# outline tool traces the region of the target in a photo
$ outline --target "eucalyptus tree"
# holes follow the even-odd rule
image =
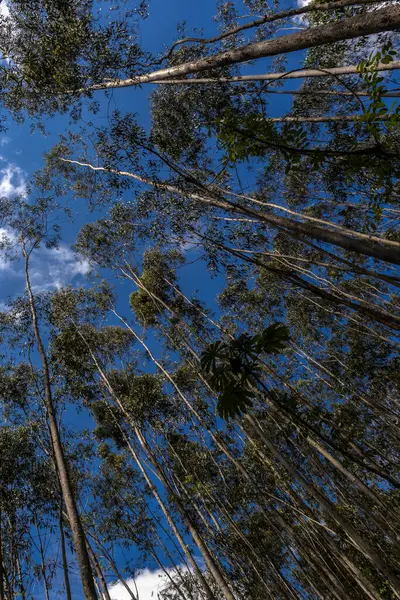
[[[264,57],[283,55],[287,53],[396,29],[400,21],[400,16],[396,5],[379,6],[380,2],[344,0],[334,3],[321,4],[314,12],[335,13],[334,20],[291,34],[240,45],[240,34],[255,27],[260,37],[268,37],[268,25],[293,16],[313,13],[313,7],[267,15],[244,26],[229,28],[208,42],[221,43],[222,50],[213,53],[206,51],[209,45],[202,40],[199,46],[202,56],[186,62],[182,40],[177,41],[171,51],[157,61],[138,46],[135,16],[147,16],[147,5],[142,1],[133,10],[122,2],[115,7],[126,13],[118,20],[105,22],[103,18],[93,14],[95,8],[90,0],[72,3],[67,0],[32,2],[28,0],[10,0],[7,14],[2,14],[2,54],[8,59],[2,66],[3,93],[2,100],[5,106],[18,115],[25,107],[32,113],[53,111],[66,108],[74,94],[94,90],[136,85],[218,69]],[[149,66],[166,61],[170,64],[165,68],[149,73]],[[225,26],[230,23],[229,18],[222,21]],[[345,18],[337,18],[341,11]],[[182,47],[175,52],[178,43]]]
[[[163,340],[163,345],[165,349],[169,346],[182,355],[189,364],[196,365],[196,348],[200,347],[196,341],[196,328],[192,329],[193,341],[188,335],[182,336],[182,327],[188,317],[173,300],[174,296],[178,294],[179,298],[185,301],[188,307],[194,308],[208,323],[221,328],[219,324],[214,321],[200,305],[193,304],[190,299],[186,298],[179,289],[179,284],[171,280],[171,273],[167,271],[172,267],[162,266],[163,260],[158,251],[151,254],[151,261],[143,263],[148,265],[143,275],[139,276],[136,268],[129,270],[129,258],[127,252],[133,247],[129,244],[137,243],[140,238],[139,233],[137,238],[133,240],[131,226],[138,225],[132,218],[130,222],[127,216],[132,208],[116,205],[112,220],[104,220],[89,227],[85,227],[78,239],[77,248],[83,252],[83,256],[90,259],[93,264],[100,264],[101,266],[114,267],[117,273],[122,274],[121,265],[125,263],[125,277],[135,285],[138,291],[133,296],[131,305],[135,312],[138,322],[147,327],[155,327],[159,330]],[[369,491],[354,470],[354,465],[351,469],[352,473],[341,463],[341,459],[331,454],[332,450],[336,452],[344,452],[347,460],[352,460],[357,470],[361,465],[368,471],[371,466],[373,472],[377,472],[374,466],[359,460],[357,453],[352,450],[346,450],[342,440],[339,444],[335,443],[335,437],[329,438],[315,427],[315,424],[309,416],[304,420],[305,414],[301,416],[294,410],[285,406],[287,399],[280,399],[279,394],[275,396],[268,394],[267,399],[268,404],[272,404],[272,409],[278,412],[279,418],[293,435],[296,430],[297,441],[295,445],[300,445],[302,454],[312,453],[317,450],[326,470],[328,463],[339,471],[333,471],[329,485],[335,489],[337,478],[344,477],[347,481],[346,486],[350,482],[359,488],[361,494],[365,494],[376,507],[380,506],[374,518],[375,523],[370,530],[377,527],[377,531],[382,527],[387,528],[386,507],[380,515],[383,506],[382,499],[386,505],[386,500],[379,498],[375,492]],[[306,474],[314,480],[310,487],[303,478],[302,480],[312,497],[322,503],[323,507],[332,516],[336,513],[322,498],[314,486],[319,485],[318,480],[321,472],[318,463],[314,463],[316,456],[312,460],[317,470]],[[361,528],[357,534],[353,528],[351,533],[346,520],[339,519],[339,521],[350,534],[358,537],[362,530],[362,535],[368,535],[364,525],[356,525]],[[99,249],[102,239],[111,240],[113,252],[104,253],[104,259]],[[267,447],[270,452],[273,448],[256,425],[251,427],[251,432],[256,438],[260,436],[263,443],[267,443]],[[134,333],[131,325],[127,327],[146,351],[153,362],[155,356],[142,341],[141,337]],[[308,402],[303,395],[298,397],[295,392],[290,399],[290,407],[294,401],[306,407]],[[288,462],[282,456],[279,460],[291,474],[297,477]],[[319,419],[323,413],[324,422],[328,419],[332,421],[326,411],[316,413],[314,418]],[[104,232],[113,232],[117,230],[119,234],[114,240],[118,244],[114,246],[113,236],[104,236]],[[364,589],[366,585],[359,574],[356,576],[357,584]],[[127,237],[126,243],[120,235],[122,231],[119,227],[124,224]],[[155,360],[155,363],[164,375],[168,373],[159,361]],[[266,304],[264,312],[260,312],[257,323],[265,317],[265,313],[268,309]],[[252,310],[247,315],[257,317],[257,313]],[[298,465],[299,474],[306,465]],[[357,568],[352,561],[350,568],[354,571]],[[168,280],[170,285],[169,290],[164,286]],[[200,395],[209,394],[204,388]],[[386,551],[391,554],[393,550],[389,546]],[[305,441],[309,446],[308,451],[303,445]],[[378,470],[378,474],[385,476],[384,472]],[[320,437],[320,441],[315,439],[315,434]],[[341,484],[340,484],[341,493],[345,492]],[[122,318],[122,323],[127,324],[126,319]],[[231,278],[235,271],[230,269]],[[359,508],[366,500],[360,501]],[[121,215],[125,216],[119,221],[118,219]],[[275,372],[275,376],[279,378],[279,374]],[[186,397],[179,394],[180,399]],[[237,322],[241,321],[240,316]],[[164,273],[168,273],[166,278]],[[168,379],[172,383],[173,379]],[[326,446],[330,446],[330,451]]]
[[[42,198],[32,205],[23,200],[8,204],[4,207],[9,211],[6,217],[8,237],[2,241],[6,258],[21,260],[25,277],[26,296],[19,301],[20,315],[14,311],[16,318],[10,327],[15,327],[20,340],[27,339],[29,356],[33,347],[38,354],[41,368],[38,384],[42,391],[42,400],[48,422],[50,437],[50,455],[54,461],[54,466],[60,486],[74,542],[85,598],[92,600],[96,600],[97,596],[94,585],[92,570],[86,546],[85,537],[78,509],[58,422],[54,395],[53,378],[45,343],[45,335],[41,324],[42,310],[42,299],[35,294],[30,277],[30,261],[33,253],[44,243],[49,248],[56,247],[59,231],[56,225],[49,231],[48,226],[48,215],[52,201]],[[12,319],[12,313],[5,318],[6,323]],[[46,320],[43,327],[46,328]]]

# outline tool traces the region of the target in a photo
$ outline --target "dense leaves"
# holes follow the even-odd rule
[[[220,416],[227,418],[244,414],[252,404],[252,399],[257,389],[258,378],[260,374],[259,356],[265,354],[276,353],[284,349],[285,345],[289,338],[288,327],[278,323],[274,323],[268,327],[260,334],[252,336],[246,333],[227,343],[220,341],[210,344],[202,354],[201,363],[203,370],[211,375],[210,380],[211,384],[216,391],[220,392],[217,407]]]

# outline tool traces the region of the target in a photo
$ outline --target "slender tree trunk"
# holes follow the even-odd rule
[[[110,554],[107,550],[92,533],[91,536],[95,541],[98,547],[101,548],[103,555],[116,575],[118,580],[124,587],[131,599],[132,600],[139,600],[134,594],[119,570],[115,562]]]
[[[306,90],[273,90],[257,88],[249,89],[241,88],[235,93],[245,95],[255,93],[255,94],[280,95],[290,95],[299,96],[303,95],[308,96],[325,96],[346,97],[350,97],[354,98],[354,96],[361,97],[369,97],[369,93],[361,90],[353,90],[355,92],[334,90],[331,89],[327,90],[312,90],[314,89]],[[382,97],[391,98],[400,98],[400,92],[394,91],[390,91],[382,94]]]
[[[344,122],[356,123],[360,122],[362,115],[360,114],[353,115],[329,115],[305,117],[301,116],[296,116],[288,115],[283,117],[265,118],[265,123],[284,123],[288,122],[303,123],[327,123],[331,122],[346,123]],[[373,121],[384,121],[390,119],[392,115],[382,115],[384,116],[374,118]]]
[[[380,500],[375,495],[361,480],[347,470],[343,465],[315,440],[309,434],[306,438],[309,444],[316,449],[340,471],[352,484],[356,483],[368,497],[376,503],[381,504]],[[165,370],[154,358],[152,354],[147,347],[139,338],[137,338],[142,344],[149,354],[153,361],[171,381],[172,385],[175,385],[173,381]],[[233,459],[233,463],[239,468],[239,471],[243,473],[243,468],[241,468],[239,463]],[[223,449],[222,450],[229,458],[233,458]],[[274,404],[274,406],[280,413],[280,407]],[[122,318],[122,320],[132,332],[135,335],[132,330]],[[179,389],[177,387],[177,392],[182,395]],[[190,406],[184,397],[184,402]],[[289,417],[282,415],[285,420]],[[301,424],[307,426],[306,422]],[[220,443],[216,445],[220,448]],[[200,423],[202,422],[199,416]]]
[[[174,588],[179,596],[180,596],[182,600],[186,600],[186,598],[182,591],[181,587],[179,586],[178,585],[174,579],[165,568],[164,566],[159,559],[156,553],[152,552],[151,554],[157,563],[160,569],[163,570],[166,576],[169,580],[171,584]]]
[[[89,87],[93,89],[99,89],[114,88],[161,81],[167,79],[184,76],[227,66],[265,57],[270,57],[345,40],[397,29],[400,25],[400,9],[397,5],[386,7],[378,10],[361,14],[285,36],[246,45],[190,62],[164,69],[123,81],[109,82]]]
[[[355,483],[375,502],[380,502],[373,492],[367,487],[351,473],[347,471],[340,462],[335,459],[331,454],[310,436],[307,437],[310,444],[314,447],[349,479],[351,483]],[[241,474],[249,481],[252,482],[251,478],[241,464],[236,461],[232,456],[225,452],[236,466]],[[358,582],[370,598],[377,598],[369,583],[366,580],[360,583],[357,578]],[[189,299],[185,296],[174,286],[172,286],[174,290],[180,294],[190,304]],[[355,570],[352,564],[352,573],[354,576]],[[219,324],[215,323],[214,324],[219,328]],[[171,285],[170,282],[166,282]],[[275,403],[274,405],[276,409]]]
[[[360,75],[358,65],[321,69],[316,68],[310,69],[303,69],[285,72],[260,74],[256,75],[247,75],[228,77],[177,79],[165,79],[153,81],[154,84],[167,85],[198,85],[236,83],[242,83],[252,81],[271,81],[287,79],[297,79],[323,77],[346,75]],[[387,71],[400,69],[400,61],[394,61],[388,64],[379,63],[374,67],[374,71]],[[120,83],[117,82],[117,87],[124,86],[124,80]],[[133,85],[132,80],[127,80],[126,85]],[[275,92],[266,92],[270,94]]]
[[[180,533],[158,491],[151,481],[146,471],[144,466],[137,453],[128,441],[128,446],[131,453],[144,477],[146,482],[158,503],[167,520],[167,521],[179,542],[200,583],[204,590],[209,600],[215,600],[215,597],[212,591],[192,555],[188,547]],[[185,513],[182,514],[179,505],[178,509],[188,529],[200,551],[203,553],[201,546],[199,546],[194,529],[191,525],[192,524],[185,519]],[[162,475],[157,465],[155,466],[152,461],[151,461],[162,483],[165,484],[165,479]]]
[[[340,295],[337,295],[315,285],[295,273],[291,271],[273,267],[256,258],[245,255],[235,250],[217,242],[213,242],[215,246],[243,261],[257,265],[263,269],[274,274],[280,279],[314,294],[319,297],[334,304],[342,304],[357,312],[396,330],[400,329],[400,317],[393,315],[387,311],[375,307],[369,303],[363,301],[359,304]],[[196,233],[200,237],[206,238],[200,234]]]
[[[312,427],[305,421],[292,414],[292,411],[285,409],[278,404],[262,381],[257,378],[266,396],[268,402],[284,420],[287,420],[297,429],[304,427],[307,430],[312,432],[305,435],[305,438],[308,444],[315,449],[333,466],[347,479],[350,484],[355,484],[373,503],[385,508],[380,498],[355,475],[346,469],[339,459],[336,458],[313,437],[312,433],[318,435],[318,431]]]
[[[16,560],[18,576],[18,587],[19,593],[21,600],[26,600],[26,595],[24,583],[22,570],[20,560],[17,551],[16,556]]]
[[[95,171],[103,171],[134,179],[150,186],[175,193],[210,206],[228,211],[253,217],[259,221],[267,223],[279,229],[286,230],[294,234],[308,237],[340,247],[346,250],[369,256],[394,264],[400,264],[400,243],[370,235],[364,234],[343,228],[339,228],[332,224],[332,228],[322,227],[311,222],[298,221],[271,213],[263,213],[227,200],[220,198],[220,194],[215,194],[212,190],[208,190],[202,183],[203,193],[211,194],[208,196],[186,192],[173,185],[160,182],[155,182],[126,171],[122,171],[100,167],[95,167],[89,163],[84,163],[60,157],[61,161],[89,168]],[[196,184],[195,180],[190,182]]]
[[[161,497],[157,489],[152,482],[138,454],[130,442],[123,429],[117,421],[115,421],[123,436],[131,454],[139,468],[148,486],[165,516],[167,521],[183,550],[209,600],[216,600],[213,593],[192,555],[187,544],[186,544]],[[115,394],[110,384],[106,375],[102,369],[92,351],[88,346],[90,353],[99,373],[111,395],[130,424],[131,424],[131,419]],[[132,425],[141,445],[143,448],[143,441],[139,431],[134,424]],[[153,465],[160,479],[164,483],[165,479],[157,465]],[[144,449],[147,454],[147,450],[145,445]],[[192,534],[191,528],[188,527],[191,534]]]
[[[25,259],[25,276],[31,314],[33,330],[42,365],[43,381],[45,396],[45,403],[48,420],[54,458],[70,525],[80,572],[85,600],[97,600],[97,594],[95,589],[92,571],[85,543],[85,538],[74,496],[65,458],[52,397],[50,373],[47,357],[40,334],[35,301],[31,286],[29,274],[29,256],[24,247],[23,252]]]
[[[41,568],[44,586],[45,598],[46,600],[50,600],[49,595],[49,585],[47,577],[45,558],[44,550],[41,536],[38,524],[36,523],[36,529],[39,542],[39,549],[41,561]]]
[[[86,543],[89,556],[95,570],[97,577],[102,593],[103,600],[111,600],[111,597],[109,593],[107,583],[104,576],[102,568],[86,536]]]
[[[68,600],[72,600],[70,584],[68,566],[68,562],[66,548],[64,531],[63,522],[63,518],[62,499],[60,504],[59,523],[60,541],[61,547],[62,561],[64,578],[66,598]]]

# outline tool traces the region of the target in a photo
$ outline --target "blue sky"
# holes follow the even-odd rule
[[[58,135],[68,128],[68,117],[58,116],[46,121],[47,137],[37,131],[32,134],[30,121],[18,125],[9,120],[8,131],[0,137],[0,195],[23,194],[25,184],[34,172],[43,166],[43,156],[58,140]],[[67,284],[80,285],[84,284],[88,266],[77,259],[70,247],[73,243],[77,232],[84,223],[97,219],[99,215],[91,212],[81,200],[72,204],[74,223],[60,223],[63,227],[62,241],[58,250],[39,249],[32,258],[32,283],[36,292],[53,289]],[[187,21],[189,33],[192,27],[203,28],[205,37],[215,34],[216,26],[212,18],[216,11],[216,0],[189,1],[185,0],[150,0],[150,15],[140,26],[143,45],[150,51],[159,52],[170,45],[176,36],[177,22]],[[113,91],[111,101],[100,91],[96,96],[101,102],[101,109],[97,116],[91,119],[98,126],[107,125],[107,113],[109,109],[118,109],[123,113],[127,111],[137,113],[143,127],[149,128],[149,111],[148,96],[154,86],[146,86],[142,89],[129,88]],[[203,262],[197,262],[181,274],[184,292],[190,293],[198,287],[211,303],[222,288],[224,282],[217,278],[211,281]],[[3,306],[7,300],[22,292],[24,288],[23,273],[19,264],[5,264],[0,259],[0,302]],[[149,562],[152,571],[146,571],[137,582],[143,589],[139,600],[149,600],[160,584],[160,572]],[[289,106],[290,98],[272,97],[269,105],[271,117]],[[75,600],[82,599],[78,574],[72,574],[72,582]],[[116,600],[124,600],[124,591],[117,587],[113,591],[112,596]],[[255,68],[259,72],[266,68],[268,62],[260,60]],[[35,589],[35,596],[38,600],[44,597],[39,584]],[[196,258],[196,250],[188,250],[188,261]],[[293,56],[290,63],[295,64],[298,57]],[[130,291],[125,285],[127,299]],[[54,593],[58,587],[55,581]]]

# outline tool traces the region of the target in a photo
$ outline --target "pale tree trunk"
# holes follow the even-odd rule
[[[331,453],[312,437],[312,435],[308,434],[306,440],[310,446],[314,448],[327,460],[346,477],[351,484],[357,485],[366,496],[376,504],[383,506],[379,498],[355,475],[346,469],[339,460],[334,457]],[[167,377],[188,406],[196,416],[202,425],[202,420],[188,402],[183,396],[179,389],[164,368],[155,360],[153,355],[144,343],[137,337],[138,341],[143,345],[153,362],[157,365]],[[247,478],[247,474],[243,468],[230,454],[224,447],[223,449],[207,426],[205,425],[207,430],[218,446],[235,465],[242,474]],[[293,422],[289,412],[287,415],[283,414],[281,407],[274,402],[268,394],[268,397],[271,401],[274,407],[285,421],[288,418],[297,429],[297,423]],[[134,335],[136,335],[123,319],[121,319]],[[301,425],[307,427],[309,424],[301,422]],[[164,307],[168,309],[164,302]],[[158,297],[154,296],[155,300]]]
[[[261,221],[266,222],[295,236],[306,236],[323,241],[363,254],[373,256],[385,261],[400,264],[400,243],[388,240],[383,240],[374,236],[369,236],[339,227],[334,230],[322,227],[306,222],[302,222],[268,213],[260,213],[251,209],[242,207],[234,203],[201,196],[194,194],[187,194],[187,197],[203,202],[209,205],[244,214],[250,214]],[[279,277],[293,284],[313,293],[326,300],[342,304],[394,329],[400,329],[400,317],[373,305],[361,299],[357,299],[358,303],[353,301],[351,296],[339,290],[340,294],[330,292],[311,283],[294,273],[269,266],[260,260],[245,255],[240,251],[215,242],[193,230],[193,233],[201,239],[206,239],[222,249],[246,262],[250,262],[274,273]],[[113,173],[133,178],[150,185],[185,196],[184,192],[175,187],[168,184],[158,184],[128,172],[114,170],[101,167],[95,167],[87,163],[60,158],[61,161],[87,167],[93,170]]]
[[[362,114],[357,114],[355,115],[329,115],[305,117],[301,116],[298,117],[289,115],[282,117],[269,118],[265,118],[265,123],[285,123],[289,122],[302,123],[323,123],[336,122],[340,123],[349,122],[355,122],[353,123],[361,122]],[[374,121],[383,121],[387,120],[391,118],[390,114],[386,115],[378,116],[372,120]]]
[[[165,554],[170,560],[172,565],[176,565],[174,560],[173,557],[165,544],[163,540],[157,532],[155,532],[157,537],[158,542],[162,548]],[[175,566],[176,573],[178,578],[179,578],[180,586],[177,586],[176,581],[174,587],[176,586],[180,589],[185,589],[185,581],[179,568]],[[162,568],[162,564],[157,555],[154,549],[149,550],[156,561],[158,565]],[[185,590],[189,595],[191,600],[196,600],[193,595],[189,590]],[[184,597],[181,590],[179,594],[183,600],[189,600],[185,596]],[[169,576],[171,582],[171,576]],[[193,581],[196,579],[193,577]],[[168,572],[166,570],[166,575]],[[191,574],[192,577],[194,576]]]
[[[212,591],[204,577],[187,545],[179,531],[158,491],[150,479],[142,462],[137,453],[132,446],[129,441],[127,441],[128,447],[144,478],[148,486],[159,505],[166,518],[168,523],[172,530],[193,569],[200,584],[204,590],[208,599],[211,600],[215,600],[215,597]],[[190,524],[186,520],[184,514],[181,514],[183,520],[194,540],[196,544],[202,552],[195,535],[193,535],[194,531]],[[166,482],[157,466],[151,461],[159,477],[163,484]]]
[[[247,480],[251,480],[246,472],[240,463],[236,461],[229,451],[223,445],[219,443],[210,429],[203,422],[201,418],[190,404],[179,388],[169,374],[159,362],[154,357],[150,350],[128,324],[127,322],[114,311],[114,313],[125,325],[144,348],[153,362],[167,378],[188,407],[192,411],[199,421],[207,430],[213,440],[223,453],[231,460],[238,470],[240,472],[245,476]],[[274,499],[279,501],[279,497]]]
[[[329,566],[330,561],[323,558],[327,549],[331,555],[337,562],[336,567],[336,571],[347,573],[351,577],[370,600],[381,600],[381,594],[375,587],[361,572],[354,562],[349,559],[343,551],[332,544],[332,540],[326,535],[319,536],[311,525],[312,539],[314,540],[312,546],[313,550],[317,553],[319,559]]]
[[[336,445],[325,435],[321,436],[321,433],[307,423],[301,420],[289,410],[282,407],[275,402],[273,398],[268,395],[270,401],[281,416],[285,419],[289,419],[296,428],[299,424],[318,436],[335,450],[342,454],[349,460],[384,479],[386,479],[396,487],[400,485],[394,480],[383,469],[379,470],[372,468],[357,456]],[[307,440],[311,446],[315,447],[321,454],[348,478],[350,482],[359,486],[369,498],[387,510],[387,508],[381,501],[379,497],[356,476],[345,468],[342,463],[329,452],[311,436],[307,436]],[[164,280],[170,285],[172,289],[182,297],[187,303],[193,307],[213,325],[224,334],[233,339],[235,338],[228,333],[216,322],[197,306],[175,286],[165,278]],[[249,481],[249,475],[243,467],[219,441],[213,437],[215,443],[233,463],[241,474]],[[279,380],[291,391],[298,394],[298,392],[285,382],[282,376],[261,361],[261,366]],[[214,394],[213,391],[199,372],[199,377],[210,393]],[[203,426],[208,427],[202,421],[199,415],[198,417],[199,421]],[[302,398],[311,410],[313,407],[307,403],[306,399]],[[307,358],[312,361],[313,359],[307,355]],[[286,413],[286,415],[282,415],[282,411]],[[196,360],[199,361],[198,355]],[[193,350],[191,354],[195,354]],[[154,360],[150,354],[150,358]]]
[[[112,411],[109,412],[111,416],[120,430],[124,438],[129,450],[153,495],[165,516],[167,521],[184,552],[209,600],[216,600],[213,593],[192,555],[188,547],[180,533],[171,516],[157,489],[152,482],[138,454],[130,442],[125,432],[113,415]],[[78,332],[84,342],[87,346],[93,361],[97,369],[111,396],[127,419],[129,424],[131,424],[131,418],[124,408],[119,399],[115,394],[113,389],[106,375],[85,339],[75,324]],[[132,425],[139,442],[147,455],[147,447],[143,445],[143,440],[136,426]],[[153,465],[160,480],[164,483],[162,474],[157,465]],[[191,534],[193,532],[189,529]]]
[[[101,171],[126,177],[132,178],[147,185],[181,195],[204,204],[228,211],[253,217],[259,221],[267,223],[279,229],[286,230],[294,234],[308,237],[340,247],[348,251],[352,251],[395,264],[400,264],[400,243],[370,235],[360,233],[330,224],[332,228],[322,227],[311,222],[303,222],[270,213],[262,213],[248,207],[243,207],[238,204],[219,197],[211,190],[204,189],[203,194],[186,193],[174,185],[159,182],[155,182],[129,172],[101,167],[95,167],[89,163],[85,163],[63,158],[59,159],[64,162],[88,168],[95,171]],[[301,219],[304,215],[298,214]],[[209,196],[202,195],[207,192]],[[206,187],[201,183],[202,188]]]
[[[344,475],[349,482],[356,485],[373,503],[378,505],[385,509],[386,508],[378,496],[369,488],[365,485],[361,479],[346,469],[339,459],[335,458],[333,455],[308,433],[305,437],[308,444],[315,449],[329,462]],[[262,381],[259,378],[258,381],[265,393],[268,402],[276,410],[278,414],[284,421],[288,421],[297,429],[303,427],[318,435],[320,434],[306,422],[293,415],[291,411],[283,408],[275,401]],[[213,433],[204,422],[187,400],[185,398],[185,404],[187,404],[202,425],[209,433],[214,442],[221,450],[233,463],[243,475],[247,475],[241,464],[235,460],[231,454],[216,438]],[[191,353],[198,362],[200,362],[200,358],[190,346]],[[211,393],[213,392],[201,375],[199,376]],[[189,345],[186,340],[181,340],[186,349]],[[151,353],[150,356],[155,364],[160,368]],[[177,390],[182,398],[182,394],[178,388]],[[166,303],[161,303],[167,308]],[[142,289],[147,290],[143,285]],[[328,439],[324,437],[325,442]],[[175,291],[178,288],[174,287]]]
[[[351,66],[337,67],[322,69],[324,68],[303,69],[285,72],[261,74],[255,75],[247,75],[228,77],[204,78],[176,79],[164,79],[157,81],[153,81],[154,84],[167,85],[195,85],[235,83],[242,83],[254,81],[273,81],[287,79],[297,79],[323,77],[346,75],[359,75],[360,73],[357,64]],[[400,69],[400,61],[394,61],[388,64],[379,63],[374,66],[374,71],[388,71]],[[360,95],[366,94],[365,92],[360,94],[356,91],[355,94]],[[353,92],[348,94],[354,96]],[[316,93],[326,93],[322,91]],[[266,92],[270,94],[276,92]],[[289,93],[298,93],[296,92],[286,92]],[[336,94],[333,90],[331,93]],[[299,93],[304,93],[300,90]]]
[[[366,486],[360,478],[346,469],[339,459],[335,458],[332,454],[315,439],[312,434],[319,435],[319,432],[314,428],[297,416],[292,414],[292,411],[284,408],[279,405],[261,380],[257,378],[265,394],[268,404],[274,408],[283,421],[288,421],[295,428],[301,432],[302,427],[309,431],[305,436],[307,443],[321,455],[345,477],[349,483],[357,486],[373,503],[378,505],[385,509],[386,508],[379,497],[368,487]],[[328,439],[324,435],[324,441]]]
[[[171,584],[182,600],[187,600],[184,594],[183,593],[181,588],[171,576],[160,560],[155,552],[150,552],[157,563],[160,569],[164,571],[164,573],[169,580]]]
[[[245,536],[234,521],[226,508],[216,499],[212,498],[212,499],[217,505],[219,509],[238,536],[249,549],[257,564],[259,564],[260,568],[264,570],[265,568],[262,558],[267,561],[272,570],[274,577],[277,581],[278,585],[282,586],[285,588],[288,583],[285,577],[281,574],[279,570],[268,557],[260,557],[254,547]],[[267,593],[271,596],[271,593],[260,571],[254,563],[250,561],[251,566],[266,589]],[[290,587],[289,592],[293,593],[292,587]]]
[[[31,286],[29,274],[29,256],[24,247],[23,252],[25,260],[25,276],[31,314],[33,331],[42,366],[43,382],[45,397],[45,404],[49,425],[53,454],[63,496],[70,525],[80,572],[85,600],[97,600],[97,594],[95,589],[92,571],[85,543],[85,537],[76,504],[65,458],[52,397],[50,371],[47,357],[40,334],[35,301]]]
[[[130,86],[145,83],[152,83],[188,75],[241,63],[265,57],[269,57],[297,51],[377,33],[396,30],[400,25],[400,9],[397,5],[386,7],[376,11],[369,12],[312,28],[303,31],[269,40],[253,43],[193,61],[132,78],[127,80],[113,81],[91,86],[89,89],[109,89]]]
[[[314,517],[314,511],[310,509],[302,498],[292,490],[294,500],[303,505],[304,509],[307,514],[305,515],[307,528],[311,528],[314,540],[313,547],[317,544],[320,546],[319,555],[321,559],[325,562],[328,570],[331,569],[330,560],[325,561],[324,556],[328,548],[336,557],[342,569],[349,571],[350,575],[367,595],[372,600],[377,600],[381,597],[379,592],[372,583],[367,580],[360,572],[353,562],[348,559],[347,561],[351,566],[351,571],[341,559],[343,551],[336,548],[330,535],[327,534],[324,527],[315,533],[315,525],[321,525]],[[265,459],[265,463],[269,466],[269,461],[265,455],[261,453]],[[282,517],[278,512],[278,521],[282,523]],[[298,540],[298,536],[292,530],[295,540]],[[337,534],[329,529],[330,534],[334,533]],[[269,467],[275,472],[272,466]],[[292,527],[288,525],[289,530]],[[299,541],[300,545],[301,548],[301,541]]]
[[[400,317],[392,314],[367,302],[360,302],[359,304],[341,295],[336,294],[319,287],[311,283],[297,274],[290,271],[273,267],[256,258],[248,256],[224,245],[217,242],[212,242],[217,247],[225,252],[234,256],[245,262],[251,263],[260,267],[263,269],[272,273],[278,278],[315,295],[336,305],[342,304],[363,315],[396,330],[400,329]],[[210,240],[198,233],[195,234],[201,237]]]
[[[17,551],[16,556],[16,560],[18,576],[18,587],[19,593],[21,600],[26,600],[26,595],[24,583],[22,570],[20,560]]]
[[[238,90],[229,92],[232,94],[244,95],[255,94],[282,95],[307,96],[324,96],[347,97],[369,97],[368,92],[362,91],[357,89],[352,92],[347,91],[331,90],[333,89],[325,90],[300,89],[296,90],[274,90],[258,88],[241,88]],[[381,97],[392,98],[400,98],[400,92],[394,91],[388,91],[390,92],[383,93]]]

